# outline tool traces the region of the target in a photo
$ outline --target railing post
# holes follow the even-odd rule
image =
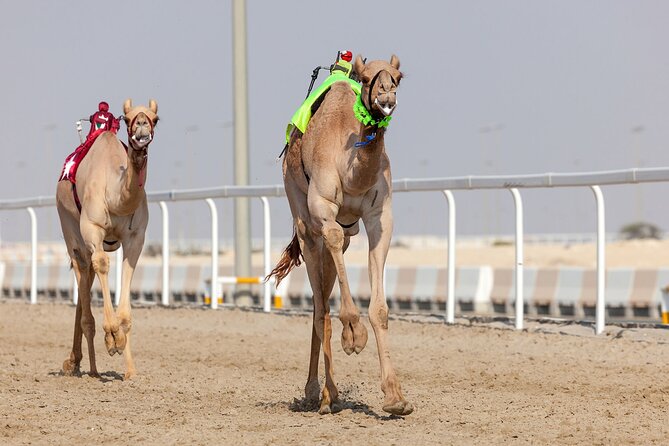
[[[211,214],[211,271],[211,309],[217,309],[218,305],[218,247],[219,249],[218,240],[218,222],[217,209],[215,203],[211,198],[207,198],[206,201],[209,206]]]
[[[26,209],[30,216],[31,224],[31,276],[30,299],[31,304],[37,304],[37,221],[35,212],[32,207],[27,207]]]
[[[121,245],[115,252],[115,261],[116,263],[115,268],[116,272],[115,283],[115,305],[118,306],[120,302],[120,298],[122,283],[122,275],[123,253],[123,249]]]
[[[448,205],[448,229],[447,266],[447,291],[446,314],[446,322],[450,324],[454,323],[455,303],[455,245],[456,223],[456,208],[453,193],[449,190],[444,190],[443,192],[446,197]]]
[[[597,213],[597,288],[596,311],[596,322],[595,324],[596,334],[601,334],[605,326],[605,313],[606,309],[605,304],[605,208],[603,195],[598,185],[589,186],[594,194],[596,199]]]
[[[78,284],[76,276],[76,272],[75,274],[73,270],[72,272],[73,278],[73,304],[76,305],[78,304],[78,294],[79,296]]]
[[[271,271],[271,266],[270,264],[271,260],[270,256],[271,250],[271,226],[269,200],[264,196],[259,198],[263,204],[264,228],[264,277],[267,278]],[[265,280],[264,285],[264,312],[271,312],[271,280]]]
[[[161,302],[164,307],[169,305],[170,290],[169,287],[169,254],[170,250],[169,235],[169,214],[167,206],[163,200],[158,202],[162,212],[162,293]]]
[[[524,243],[523,212],[522,199],[519,191],[515,188],[511,188],[510,191],[513,195],[515,206],[515,253],[516,257],[515,272],[515,328],[519,330],[523,329],[524,315],[524,298],[523,294],[524,288],[524,259],[523,261],[524,254],[523,249]]]

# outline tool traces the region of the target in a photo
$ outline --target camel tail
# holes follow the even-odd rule
[[[299,266],[303,260],[302,252],[296,234],[294,234],[292,240],[284,250],[281,257],[276,266],[265,279],[265,281],[269,280],[273,275],[275,278],[277,287],[293,268]]]

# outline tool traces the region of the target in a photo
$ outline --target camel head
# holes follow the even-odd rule
[[[148,108],[142,105],[133,107],[131,99],[127,99],[123,105],[124,118],[128,131],[129,141],[136,149],[146,149],[152,140],[154,132],[154,128],[159,119],[157,113],[158,108],[155,100],[151,99]]]
[[[403,74],[399,71],[400,63],[398,56],[392,55],[390,61],[376,60],[367,63],[363,62],[361,55],[357,55],[354,64],[354,69],[358,76],[362,84],[361,98],[365,106],[371,114],[380,117],[390,116],[393,112],[397,104],[396,91]]]

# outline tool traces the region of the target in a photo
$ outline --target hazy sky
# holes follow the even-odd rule
[[[398,94],[399,105],[386,139],[394,178],[585,171],[669,165],[669,60],[665,46],[669,40],[669,1],[404,1],[364,2],[266,1],[248,0],[247,7],[251,184],[281,184],[280,165],[274,161],[283,145],[285,125],[305,94],[313,67],[330,63],[339,49],[349,49],[371,59],[399,56],[405,76]],[[94,112],[99,100],[106,99],[117,116],[127,96],[140,104],[156,98],[161,119],[149,156],[148,191],[232,184],[232,50],[231,5],[229,1],[167,1],[65,2],[0,0],[0,128],[4,173],[0,178],[0,199],[53,195],[63,160],[79,143],[73,122]],[[593,193],[586,189],[523,191],[527,233],[590,232],[595,230]],[[605,187],[609,232],[640,216],[669,231],[669,214],[664,203],[668,185]],[[458,233],[513,232],[513,201],[509,191],[457,192]],[[396,234],[445,234],[446,203],[439,193],[395,194]],[[170,204],[173,234],[182,237],[208,237],[208,208],[206,203]],[[0,212],[3,239],[28,238],[27,212]],[[275,235],[288,236],[291,224],[286,200],[271,199]],[[54,207],[40,210],[40,239],[61,238]],[[231,238],[233,219],[231,202],[219,199],[221,237]],[[147,238],[159,239],[160,208],[151,204],[152,222]],[[253,201],[254,237],[260,237],[260,204]]]

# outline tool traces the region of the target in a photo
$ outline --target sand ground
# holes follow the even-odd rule
[[[95,340],[100,378],[60,376],[61,363],[70,352],[74,309],[70,304],[28,304],[0,299],[0,444],[291,444],[665,444],[669,435],[669,333],[668,329],[608,326],[605,335],[593,336],[590,326],[528,323],[528,329],[518,332],[502,321],[461,320],[449,327],[435,317],[407,316],[390,320],[391,353],[406,396],[417,406],[414,413],[404,418],[388,416],[383,412],[376,347],[370,332],[370,341],[361,355],[346,356],[340,344],[341,323],[334,321],[333,346],[336,378],[344,404],[343,412],[325,416],[303,409],[302,400],[309,352],[310,316],[303,314],[270,314],[236,309],[164,308],[154,307],[134,308],[133,349],[139,376],[123,382],[124,362],[120,356],[109,357],[103,346],[102,308],[94,308],[98,333]],[[86,355],[81,370],[89,370]]]

